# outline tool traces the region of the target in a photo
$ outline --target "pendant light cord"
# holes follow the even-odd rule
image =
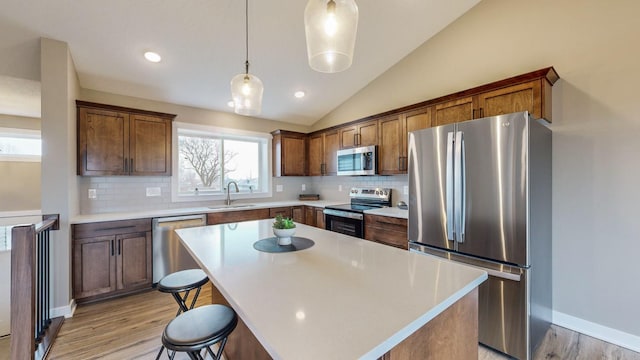
[[[248,75],[249,64],[248,57],[249,46],[248,43],[248,0],[245,0],[245,22],[246,46],[246,53],[245,70],[245,74]]]

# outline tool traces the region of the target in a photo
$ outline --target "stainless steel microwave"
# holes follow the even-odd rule
[[[339,150],[337,152],[337,175],[376,175],[377,151],[376,146],[367,146],[365,147],[361,147]]]

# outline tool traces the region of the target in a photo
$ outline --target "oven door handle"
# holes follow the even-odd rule
[[[324,209],[323,212],[326,215],[328,215],[340,217],[354,219],[359,220],[363,220],[363,214],[359,213],[350,212],[331,209]]]

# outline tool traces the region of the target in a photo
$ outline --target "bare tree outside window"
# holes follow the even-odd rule
[[[237,156],[237,152],[226,149],[222,155],[222,140],[212,138],[189,136],[179,136],[179,140],[180,162],[185,162],[180,167],[181,184],[189,189],[183,189],[188,191],[199,187],[214,190],[221,190],[223,185],[221,183],[228,173],[235,171],[232,160]],[[222,177],[222,173],[223,163],[224,167],[225,177]]]

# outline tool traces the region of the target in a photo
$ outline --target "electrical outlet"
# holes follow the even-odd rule
[[[409,191],[409,190],[407,185],[406,184],[403,188],[403,193],[404,195],[408,195]]]
[[[146,196],[149,197],[161,196],[161,188],[159,187],[147,187],[146,190]]]
[[[96,189],[88,189],[88,198],[91,199],[95,199],[97,198],[97,194]]]
[[[302,184],[301,186],[301,190],[304,191],[306,190],[306,184]]]
[[[342,185],[338,185],[338,191],[340,191],[341,193],[342,189]]]
[[[283,185],[276,185],[276,192],[282,192],[283,190]]]

